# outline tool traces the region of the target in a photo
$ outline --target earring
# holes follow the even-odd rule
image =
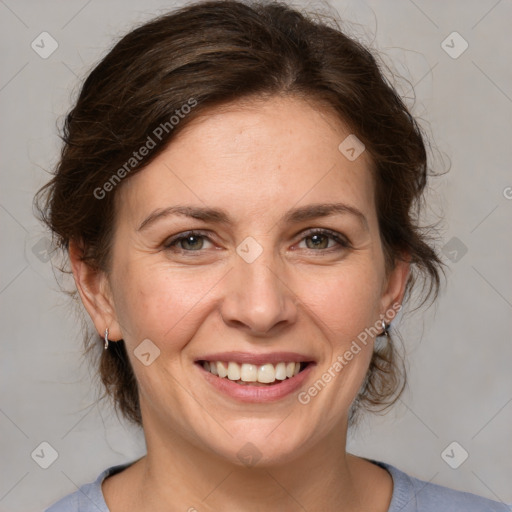
[[[383,319],[381,319],[382,332],[377,336],[385,336],[388,338],[390,337],[388,332],[390,327],[390,324],[386,324],[385,320]]]
[[[107,327],[105,330],[104,341],[104,350],[107,350],[109,345],[108,334],[109,331]]]

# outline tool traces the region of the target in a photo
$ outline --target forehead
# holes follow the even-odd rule
[[[293,97],[279,98],[234,104],[208,111],[188,124],[156,159],[144,169],[128,179],[119,192],[121,197],[119,213],[128,206],[134,211],[192,202],[199,205],[219,206],[232,211],[234,215],[261,215],[271,210],[276,212],[309,203],[346,201],[355,204],[368,214],[373,204],[373,184],[370,159],[365,151],[352,162],[339,149],[339,145],[350,135],[350,131],[334,113],[309,102]]]

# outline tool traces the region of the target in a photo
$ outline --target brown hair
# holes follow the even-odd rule
[[[371,157],[376,189],[376,206],[387,269],[406,253],[413,266],[406,288],[407,298],[419,277],[423,278],[425,297],[437,297],[443,264],[427,238],[428,233],[418,222],[428,171],[425,144],[420,128],[398,95],[381,72],[373,55],[364,46],[343,34],[337,22],[332,27],[282,3],[223,1],[197,2],[156,18],[126,34],[92,71],[84,82],[75,105],[65,119],[61,157],[51,181],[37,193],[36,202],[40,216],[53,232],[56,245],[66,253],[70,240],[77,240],[83,248],[83,259],[94,268],[107,272],[110,268],[109,253],[114,217],[114,201],[120,180],[127,179],[155,159],[178,132],[209,109],[240,100],[293,94],[329,107],[365,145]],[[374,352],[367,375],[350,415],[352,420],[360,404],[369,409],[382,409],[395,402],[405,386],[405,369],[391,339],[383,348]],[[141,419],[137,386],[124,344],[122,340],[101,354],[100,375],[107,392],[124,415],[140,425]],[[146,145],[152,148],[143,159],[134,158],[134,151]],[[87,337],[86,347],[101,346],[96,335]]]

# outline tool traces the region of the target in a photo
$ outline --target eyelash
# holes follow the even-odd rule
[[[338,251],[342,249],[348,249],[352,247],[349,241],[335,232],[330,230],[318,228],[305,231],[300,241],[300,242],[315,235],[323,235],[335,241],[340,247],[332,247],[324,249],[305,249],[312,252],[319,252],[323,253],[327,252]],[[202,237],[210,240],[206,232],[198,230],[191,230],[169,238],[164,244],[164,249],[171,249],[177,245],[180,241],[185,240],[191,236]],[[190,254],[191,253],[201,253],[203,249],[195,250],[189,250],[178,248],[178,252]]]

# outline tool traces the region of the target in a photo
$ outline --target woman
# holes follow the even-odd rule
[[[471,511],[509,510],[503,504],[417,480],[386,463],[357,457],[346,452],[347,431],[363,408],[383,408],[396,401],[404,385],[390,324],[410,296],[419,278],[425,278],[426,300],[438,293],[442,263],[416,222],[427,173],[425,144],[417,124],[381,74],[371,53],[337,29],[311,20],[283,4],[220,2],[197,3],[156,19],[127,34],[91,73],[66,121],[63,153],[54,178],[41,193],[43,215],[69,259],[80,298],[97,331],[91,340],[102,353],[99,369],[104,385],[123,414],[143,428],[148,454],[137,461],[105,470],[95,481],[50,507],[48,511],[195,511],[242,510],[377,512],[458,510]]]

